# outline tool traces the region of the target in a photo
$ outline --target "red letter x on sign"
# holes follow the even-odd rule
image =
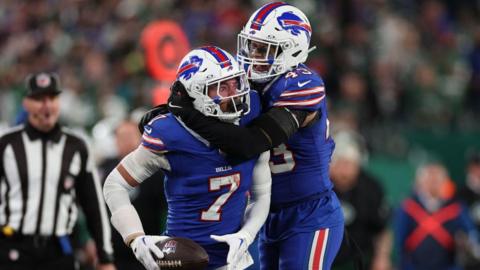
[[[457,217],[460,212],[460,205],[457,203],[453,203],[432,214],[430,214],[423,209],[420,205],[413,200],[409,199],[404,204],[405,211],[417,222],[418,226],[408,237],[405,244],[408,251],[414,250],[429,234],[444,247],[450,250],[453,246],[453,237],[443,226],[444,223]]]

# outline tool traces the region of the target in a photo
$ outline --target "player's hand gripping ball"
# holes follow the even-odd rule
[[[158,242],[155,244],[163,252],[164,256],[163,258],[156,261],[162,270],[199,270],[206,269],[209,261],[208,255],[202,247],[191,239],[179,237],[170,237],[166,239]]]

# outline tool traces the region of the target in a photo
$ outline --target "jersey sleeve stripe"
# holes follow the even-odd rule
[[[155,149],[151,147],[147,146],[149,145],[142,144],[142,148],[143,147],[152,152],[157,153],[164,153],[168,151],[165,149]]]
[[[325,95],[322,95],[321,97],[310,99],[305,100],[289,101],[278,101],[273,104],[273,106],[280,106],[278,107],[287,106],[310,106],[315,105],[321,102],[325,97]]]
[[[158,115],[149,121],[148,125],[153,125],[153,124],[156,120],[165,118],[168,116],[161,114]]]
[[[141,145],[149,150],[149,151],[158,153],[166,150],[166,147],[164,146],[160,146],[152,144],[147,143],[149,142],[143,141],[142,141]]]
[[[294,96],[283,98],[276,100],[276,102],[293,102],[306,101],[316,99],[325,96],[324,93],[319,93],[321,94],[310,95],[298,96]]]
[[[325,89],[324,89],[323,85],[322,87],[317,87],[308,89],[300,90],[291,90],[283,92],[280,96],[280,98],[287,97],[299,96],[303,96],[321,93],[323,93]]]
[[[163,141],[162,141],[159,139],[151,137],[145,134],[143,134],[142,137],[143,140],[149,144],[157,145],[158,146],[162,146],[163,148],[164,144]]]

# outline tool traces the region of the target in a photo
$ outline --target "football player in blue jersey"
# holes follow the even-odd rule
[[[145,235],[137,213],[129,201],[128,192],[159,169],[163,170],[166,176],[165,185],[165,193],[168,205],[167,227],[165,235],[190,238],[200,244],[207,252],[209,256],[208,269],[244,269],[253,263],[247,248],[252,242],[267,217],[270,202],[271,178],[268,165],[269,151],[262,153],[241,163],[231,164],[218,149],[212,147],[195,133],[185,127],[181,120],[170,114],[159,114],[145,125],[141,145],[122,160],[118,166],[109,174],[104,185],[104,196],[112,214],[111,222],[122,236],[126,244],[130,246],[138,260],[148,269],[159,269],[154,257],[162,258],[165,254],[154,244],[165,237]],[[181,83],[189,96],[195,100],[193,106],[204,115],[217,118],[227,123],[243,125],[259,114],[259,98],[255,91],[250,91],[245,73],[231,55],[218,47],[206,46],[192,51],[185,56],[178,69],[176,85]]]
[[[304,64],[312,48],[309,48],[312,31],[309,21],[302,11],[288,4],[281,2],[274,2],[265,5],[253,13],[238,37],[237,59],[245,70],[253,88],[259,91],[261,96],[263,113],[249,125],[244,127],[222,123],[210,117],[206,117],[191,106],[191,99],[182,94],[184,91],[181,85],[172,88],[172,94],[169,100],[169,110],[182,119],[185,124],[212,144],[238,160],[244,160],[273,147],[269,163],[272,175],[272,190],[271,209],[265,225],[261,231],[259,244],[261,269],[329,269],[339,249],[343,235],[344,225],[343,216],[338,199],[332,189],[333,185],[329,178],[329,168],[330,158],[334,149],[334,143],[329,133],[325,86],[323,80],[312,70]]]

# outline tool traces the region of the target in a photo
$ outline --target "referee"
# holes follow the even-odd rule
[[[59,115],[59,81],[55,74],[41,73],[27,77],[27,93],[23,100],[23,106],[28,114],[25,124],[9,129],[0,139],[0,270],[75,270],[74,256],[70,238],[78,214],[77,201],[86,215],[89,230],[96,241],[99,261],[96,269],[105,270],[114,270],[112,253],[110,229],[99,181],[94,168],[94,162],[87,148],[85,141],[57,123]]]

